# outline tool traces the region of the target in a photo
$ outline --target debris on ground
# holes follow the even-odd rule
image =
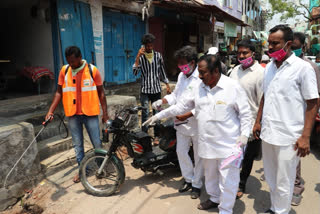
[[[25,204],[23,207],[22,212],[21,210],[20,214],[39,214],[43,213],[44,209],[38,205],[36,204]]]

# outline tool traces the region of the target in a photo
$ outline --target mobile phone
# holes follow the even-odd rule
[[[141,45],[141,48],[145,48],[145,46],[143,45]]]

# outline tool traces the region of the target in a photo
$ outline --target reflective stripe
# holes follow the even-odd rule
[[[65,92],[75,92],[76,91],[76,87],[66,87],[62,89],[64,93]]]
[[[90,73],[90,82],[91,80],[90,84],[93,85],[94,81]],[[93,70],[94,68],[92,64],[89,64],[90,68],[91,66],[92,76],[93,74]]]
[[[82,89],[81,89],[83,92],[88,91],[93,91],[97,90],[96,86],[91,86],[89,87],[82,87]]]
[[[68,87],[68,72],[65,76],[65,86]],[[66,68],[67,70],[68,66],[67,64],[64,72],[66,73]]]

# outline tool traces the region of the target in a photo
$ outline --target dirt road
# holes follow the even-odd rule
[[[160,214],[217,213],[218,209],[214,209],[207,211],[199,211],[196,207],[200,200],[190,199],[190,193],[179,194],[177,191],[181,183],[181,179],[180,173],[175,170],[168,171],[162,176],[150,174],[145,174],[141,171],[135,169],[130,166],[130,160],[125,161],[126,173],[126,179],[120,191],[115,195],[110,197],[102,198],[92,196],[85,193],[81,184],[73,184],[72,178],[76,171],[76,167],[71,167],[43,181],[33,192],[28,200],[29,203],[34,203],[41,206],[44,210],[44,214],[108,214],[150,214]],[[320,214],[320,172],[319,155],[312,154],[302,160],[302,174],[305,181],[305,191],[303,195],[303,200],[301,205],[297,207],[293,207],[290,213],[307,214]],[[258,180],[262,174],[262,160],[254,163],[254,168],[251,176],[248,181],[247,188],[247,192],[241,200],[237,200],[234,210],[234,214],[252,214],[264,211],[269,208],[270,204],[268,189],[266,182]],[[4,213],[19,213],[20,206],[16,206]],[[207,195],[203,189],[201,200],[207,200]]]

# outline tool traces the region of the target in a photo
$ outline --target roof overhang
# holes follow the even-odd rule
[[[157,6],[169,9],[176,9],[178,8],[184,11],[189,12],[193,12],[191,13],[210,15],[211,14],[216,17],[217,21],[219,21],[223,22],[227,20],[236,23],[237,25],[244,26],[249,26],[246,24],[241,20],[237,18],[226,12],[217,6],[212,4],[208,4],[206,3],[202,0],[191,0],[187,1],[183,0],[162,0],[160,1],[152,1],[153,4]]]

